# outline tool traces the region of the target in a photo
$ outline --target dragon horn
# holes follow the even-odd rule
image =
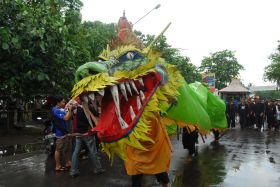
[[[108,43],[107,46],[107,51],[110,52],[110,47]]]
[[[158,36],[153,40],[149,46],[144,49],[144,53],[145,51],[146,55],[157,41],[165,32],[169,27],[171,24],[171,22],[168,23],[168,24]]]

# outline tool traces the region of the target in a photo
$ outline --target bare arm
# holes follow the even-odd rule
[[[63,119],[66,121],[70,119],[72,115],[72,108],[74,107],[70,106],[69,109]]]

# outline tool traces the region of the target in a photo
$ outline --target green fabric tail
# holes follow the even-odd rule
[[[209,130],[213,128],[218,128],[222,129],[227,127],[226,119],[225,114],[225,103],[219,98],[215,96],[204,86],[200,82],[196,82],[189,85],[186,83],[178,90],[180,94],[177,99],[177,104],[170,108],[167,112],[167,116],[175,120],[179,121],[183,121],[189,124],[194,124],[198,125],[202,129]]]

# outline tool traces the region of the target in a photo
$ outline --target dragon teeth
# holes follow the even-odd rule
[[[104,89],[101,90],[97,92],[102,96],[104,96],[105,92]]]
[[[88,104],[87,102],[83,103],[82,101],[82,106],[86,117],[91,127],[93,128],[93,124],[90,116],[90,113],[84,111],[89,111]]]
[[[119,98],[118,87],[115,85],[110,88],[111,92],[115,105],[117,115],[120,115],[120,105]]]
[[[144,83],[142,78],[139,78],[138,80],[141,85],[144,86]]]
[[[128,128],[128,124],[124,121],[120,114],[117,110],[117,108],[115,108],[115,109],[119,123],[121,127],[121,129],[125,129]]]
[[[128,99],[126,91],[125,84],[123,83],[122,82],[119,86],[122,94],[124,97],[127,102],[128,100]]]
[[[128,82],[125,83],[126,88],[130,94],[131,97],[132,95],[131,88]]]
[[[137,96],[137,108],[139,112],[142,107],[141,100],[140,102],[140,98],[141,97]]]
[[[129,82],[131,85],[133,89],[137,94],[138,96],[139,94],[139,93],[134,82],[133,81],[129,81]]]
[[[118,119],[119,118],[121,117],[120,110],[119,112],[115,106],[115,111]]]
[[[142,91],[141,89],[140,92],[140,96],[142,101],[144,102],[145,100],[145,96],[143,92]]]
[[[118,119],[121,127],[121,129],[124,129],[128,128],[128,124],[121,118],[123,117],[119,117]]]
[[[90,93],[88,96],[89,99],[93,102],[95,98],[95,94],[94,93]]]
[[[130,107],[130,112],[131,118],[133,121],[136,117],[136,116],[132,107],[131,105]]]

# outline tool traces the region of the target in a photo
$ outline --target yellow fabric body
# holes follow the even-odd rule
[[[144,146],[148,151],[138,149],[127,145],[127,157],[125,161],[125,165],[126,169],[128,175],[145,174],[155,174],[168,171],[169,169],[171,157],[171,147],[169,143],[169,138],[162,124],[158,114],[155,114],[157,118],[149,119],[150,123],[151,130],[149,132],[149,137],[153,139],[155,143],[149,142],[141,142],[142,146]]]

